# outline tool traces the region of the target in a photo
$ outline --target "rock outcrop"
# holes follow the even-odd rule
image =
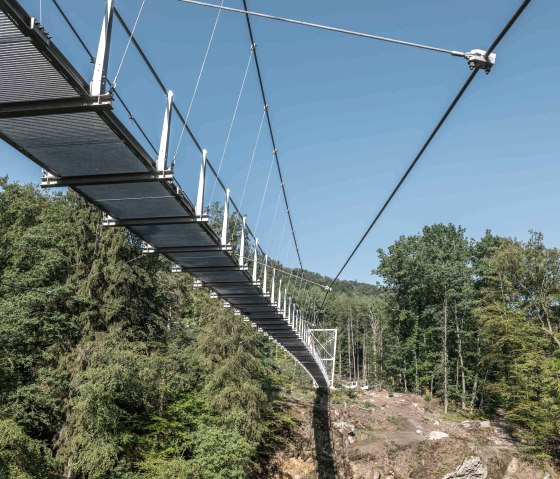
[[[480,457],[473,456],[468,458],[453,472],[446,474],[442,479],[487,479],[488,475],[488,472],[486,467],[483,463]]]

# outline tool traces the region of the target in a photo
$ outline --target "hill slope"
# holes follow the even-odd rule
[[[333,445],[320,441],[326,437],[312,414],[314,397],[307,396],[294,400],[293,406],[298,412],[301,422],[296,440],[276,457],[278,470],[274,477],[278,479],[344,478],[363,479],[554,479],[560,477],[555,471],[531,464],[521,458],[517,445],[508,434],[500,421],[468,420],[461,416],[445,415],[439,404],[416,395],[400,394],[389,395],[386,391],[358,392],[353,399],[344,391],[335,391],[329,407],[329,431]],[[315,412],[325,403],[315,398]],[[315,441],[314,429],[322,437]]]

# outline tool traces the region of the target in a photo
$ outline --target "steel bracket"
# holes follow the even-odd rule
[[[488,74],[491,70],[495,64],[496,58],[496,53],[491,53],[487,55],[487,51],[476,49],[474,49],[469,52],[465,53],[468,63],[470,69],[473,70],[476,68],[483,70]]]

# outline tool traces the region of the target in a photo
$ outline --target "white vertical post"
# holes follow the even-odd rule
[[[288,322],[291,326],[292,324],[292,299],[293,298],[289,297],[288,302]]]
[[[230,190],[226,188],[226,198],[224,206],[223,215],[223,222],[221,242],[222,246],[227,246],[228,242],[227,238],[228,230],[229,212],[230,194]]]
[[[161,138],[159,151],[157,163],[157,169],[160,171],[165,171],[166,167],[168,152],[170,133],[170,128],[172,112],[173,100],[173,93],[170,89],[167,94],[167,100],[165,114],[164,118]]]
[[[271,304],[274,304],[275,302],[275,279],[276,271],[274,267],[273,269],[271,285]]]
[[[255,246],[253,260],[253,266],[252,279],[255,284],[257,280],[257,273],[258,257],[258,253],[259,241],[257,237],[255,240]]]
[[[337,329],[335,329],[334,334],[335,335],[334,342],[334,348],[332,366],[330,387],[332,388],[334,384],[334,378],[336,362],[337,342]]]
[[[242,267],[244,266],[245,241],[246,217],[246,216],[243,216],[242,221],[241,237],[240,241],[239,258],[239,266]]]
[[[107,0],[105,10],[97,53],[92,81],[90,87],[90,92],[92,96],[97,97],[106,93],[107,79],[107,73],[109,58],[113,19],[114,15],[115,0]]]
[[[265,255],[264,269],[263,274],[263,292],[265,296],[267,293],[267,275],[268,259],[268,255]]]
[[[203,213],[204,201],[205,179],[206,175],[207,153],[207,149],[203,149],[202,154],[202,161],[199,180],[197,199],[196,208],[195,213],[197,217],[202,217]]]
[[[282,279],[281,277],[279,281],[278,294],[278,311],[280,311],[282,307]]]

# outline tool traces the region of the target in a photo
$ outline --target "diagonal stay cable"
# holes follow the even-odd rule
[[[465,58],[466,54],[462,52],[411,42],[365,33],[355,31],[341,28],[328,26],[304,21],[287,18],[274,15],[261,13],[248,10],[244,1],[244,10],[228,7],[213,4],[194,0],[180,0],[181,2],[200,6],[213,8],[230,12],[244,14],[247,16],[252,16],[308,27],[370,39],[391,43],[448,54],[453,56]]]
[[[279,160],[278,151],[273,131],[269,108],[265,92],[264,85],[256,48],[254,48],[254,57],[263,103],[266,113],[267,122],[270,136],[273,147],[273,153],[279,177],[287,213],[290,224],[292,235],[300,266],[303,269],[301,257],[295,233],[295,231],[287,196],[285,185]],[[250,20],[250,16],[246,13],[246,20],[251,44],[254,46],[256,45]],[[247,12],[247,5],[246,0],[243,0],[244,7]]]
[[[270,242],[272,238],[272,234],[274,231],[276,224],[278,211],[280,202],[281,190],[279,188],[278,192],[275,210],[272,223],[269,229],[267,244],[270,244]]]
[[[274,161],[274,156],[271,160],[267,178],[264,191],[262,196],[256,224],[255,228],[255,232],[258,233],[258,227],[260,223],[260,219],[262,214],[263,207],[267,194],[270,181],[271,174]]]
[[[229,127],[226,139],[217,171],[217,175],[219,175],[221,171],[226,153],[228,148],[240,103],[244,90],[250,65],[253,58],[254,50],[253,46],[251,46],[250,52],[243,78],[239,93],[237,99],[235,107]],[[217,178],[214,183],[209,202],[211,204],[212,202],[217,182]]]
[[[455,107],[474,79],[479,71],[479,68],[475,68],[471,73],[448,108],[435,127],[422,147],[417,155],[407,169],[363,235],[331,283],[329,288],[332,288],[355,254],[361,246],[398,191],[409,175],[412,170],[423,155]],[[503,38],[531,1],[532,0],[524,0],[518,9],[498,35],[484,55],[486,60],[492,52]],[[322,309],[331,290],[327,290],[320,309]]]
[[[185,119],[185,122],[189,120],[192,109],[200,84],[209,54],[214,38],[220,17],[221,11],[219,9],[217,14],[207,47],[195,86],[190,102]],[[173,159],[172,168],[175,164],[184,136],[186,129],[186,123],[181,130],[181,132]],[[225,0],[222,0],[222,6]]]
[[[241,197],[240,204],[240,208],[242,211],[246,190],[248,185],[257,151],[264,122],[265,114],[264,109],[261,119],[253,152],[251,160],[245,181],[244,186]]]
[[[69,18],[56,0],[52,0],[54,5],[85,51],[88,55],[91,63],[95,63],[95,58],[83,39],[79,33],[75,28]],[[122,105],[129,116],[130,119],[138,129],[144,138],[156,154],[159,152],[149,138],[147,134],[135,117],[132,112],[114,86],[111,90]],[[130,32],[130,37],[132,40],[132,32]],[[114,85],[114,81],[110,83]]]
[[[132,39],[132,43],[163,93],[167,96],[168,90],[163,81],[148,58],[146,54],[140,45],[117,8],[114,11],[116,18],[119,22],[127,35]],[[173,102],[172,107],[179,118],[184,128],[193,142],[197,150],[202,154],[203,149],[192,131],[186,122],[186,120],[177,106],[176,102]]]
[[[129,37],[118,67],[114,78],[112,83],[112,87],[116,88],[117,81],[125,61],[128,52],[134,35],[144,8],[146,0],[142,0],[136,19]]]

